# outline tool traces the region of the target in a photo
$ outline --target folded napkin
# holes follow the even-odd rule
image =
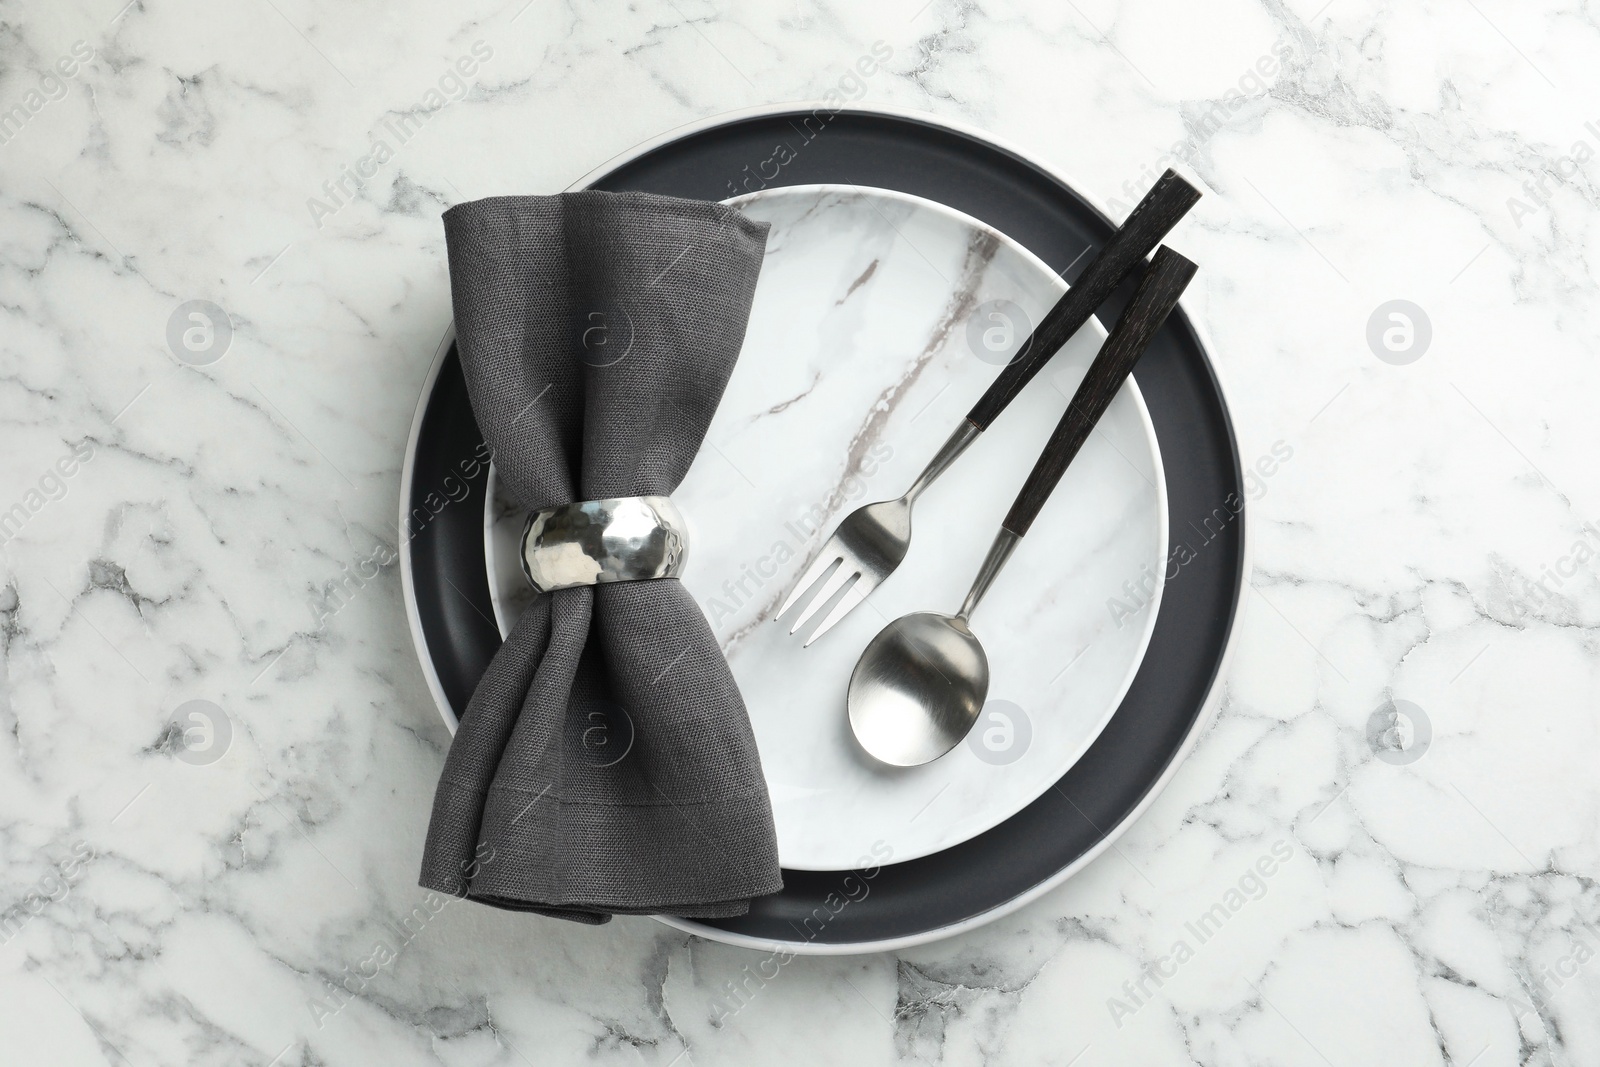
[[[657,579],[572,588],[540,595],[518,620],[467,704],[436,791],[420,885],[497,906],[598,924],[616,913],[719,917],[745,913],[750,899],[782,888],[771,810],[746,709],[708,623],[679,580]],[[491,198],[457,206],[444,214],[458,347],[474,413],[508,493],[530,511],[582,500],[672,493],[700,446],[740,351],[766,242],[767,227],[715,203],[631,193],[580,192],[553,196]]]

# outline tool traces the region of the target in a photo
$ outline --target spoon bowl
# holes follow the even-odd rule
[[[930,762],[954,748],[970,732],[986,700],[990,676],[986,654],[964,617],[923,611],[897,619],[882,630],[866,648],[851,677],[846,701],[854,735],[869,754],[887,765],[910,767]]]

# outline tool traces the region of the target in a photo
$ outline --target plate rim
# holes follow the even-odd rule
[[[670,928],[716,942],[754,950],[813,956],[846,956],[898,950],[939,941],[983,926],[1021,909],[1064,883],[1115,844],[1161,795],[1216,717],[1250,604],[1244,593],[1253,573],[1253,510],[1248,500],[1243,500],[1237,517],[1240,540],[1239,590],[1225,643],[1205,697],[1181,745],[1133,808],[1071,863],[1010,899],[956,922],[897,937],[852,942],[788,941],[738,933],[676,916],[656,915],[651,917]],[[1054,165],[1040,160],[1008,139],[962,121],[922,111],[886,105],[865,108],[852,104],[837,108],[816,100],[794,100],[722,112],[679,125],[625,150],[585,173],[563,191],[578,191],[663,145],[722,125],[809,109],[885,116],[938,127],[994,147],[1030,165],[1072,191],[1109,226],[1114,226],[1101,198]],[[456,338],[453,318],[436,350],[420,390],[409,433],[402,468],[398,506],[401,531],[406,530],[414,481],[416,448],[426,410],[446,358]],[[401,538],[399,557],[407,619],[423,674],[440,714],[451,729],[459,723],[433,666],[412,580],[410,538]],[[1227,375],[1216,361],[1211,332],[1180,303],[1179,308],[1204,354],[1232,433],[1234,421]]]

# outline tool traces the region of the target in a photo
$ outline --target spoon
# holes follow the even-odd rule
[[[987,698],[990,675],[986,654],[969,624],[972,615],[1082,445],[1177,302],[1197,268],[1192,262],[1162,245],[1144,273],[1133,298],[1109,334],[1018,495],[958,612],[953,616],[935,612],[916,612],[889,623],[867,646],[852,675],[846,700],[853,734],[868,753],[886,764],[909,767],[928,763],[954,748],[970,732]]]

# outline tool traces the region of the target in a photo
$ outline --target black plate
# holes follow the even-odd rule
[[[1146,656],[1123,703],[1096,742],[1055,787],[1015,816],[985,833],[934,855],[881,868],[866,894],[842,872],[786,871],[784,892],[757,901],[746,917],[702,924],[707,935],[841,946],[920,938],[1004,907],[1068,868],[1131,816],[1180,752],[1209,700],[1233,625],[1244,576],[1243,483],[1237,449],[1223,395],[1198,336],[1182,311],[1174,314],[1142,360],[1135,376],[1155,426],[1166,474],[1172,551],[1186,544],[1194,554],[1168,583]],[[901,191],[948,205],[1004,231],[1061,272],[1110,233],[1113,225],[1063,183],[1027,160],[972,135],[916,118],[867,112],[792,112],[737,118],[669,140],[610,170],[590,186],[716,200],[764,186],[846,183]],[[485,472],[469,480],[471,495],[432,514],[427,494],[458,483],[480,441],[454,348],[444,359],[417,429],[409,504],[431,519],[416,526],[410,552],[416,611],[443,694],[459,713],[500,642],[489,600],[482,525]],[[1131,283],[1099,312],[1110,322],[1131,294]]]

